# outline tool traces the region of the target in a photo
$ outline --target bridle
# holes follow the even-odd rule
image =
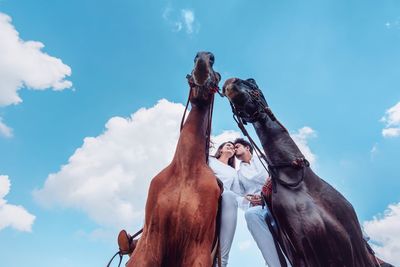
[[[272,180],[273,193],[277,193],[276,184],[277,183],[289,188],[295,188],[304,180],[305,172],[305,168],[310,166],[308,160],[303,157],[300,157],[288,162],[273,163],[258,146],[251,137],[245,127],[248,122],[253,123],[264,119],[266,114],[272,121],[277,123],[284,131],[288,133],[288,130],[276,118],[272,111],[269,107],[257,85],[245,80],[238,79],[233,82],[238,84],[243,84],[251,89],[248,93],[251,102],[256,103],[257,109],[251,114],[247,114],[244,110],[236,108],[230,99],[228,98],[233,114],[233,118],[242,132],[244,136],[246,136],[263,166],[270,176]],[[278,171],[283,168],[286,168],[291,167],[297,169],[302,169],[302,174],[299,180],[294,182],[287,182],[279,178]],[[267,168],[263,162],[264,159],[268,166]]]
[[[249,114],[245,111],[239,108],[234,107],[232,102],[229,99],[232,110],[232,111],[236,112],[236,115],[242,119],[243,124],[252,123],[256,121],[261,120],[265,114],[267,108],[269,111],[269,108],[265,100],[261,96],[262,94],[258,87],[254,84],[246,80],[244,80],[236,79],[233,83],[237,85],[238,85],[242,84],[251,89],[249,92],[245,92],[249,95],[250,101],[254,102],[258,108],[251,114]],[[276,120],[277,119],[273,116],[272,120]],[[273,115],[271,111],[267,114]]]
[[[214,99],[215,93],[218,93],[222,98],[223,96],[218,85],[219,79],[208,79],[205,84],[201,86],[196,84],[195,83],[192,75],[188,74],[186,77],[190,88],[188,98],[185,107],[183,115],[181,120],[180,131],[182,131],[184,124],[188,107],[193,90],[196,89],[201,90],[207,92],[207,89],[210,96],[210,102],[209,111],[207,119],[206,138],[206,147],[205,151],[206,161],[208,164],[208,158],[210,146],[212,116],[214,104]],[[218,72],[214,72],[214,74],[219,76]]]

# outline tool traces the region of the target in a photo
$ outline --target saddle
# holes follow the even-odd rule
[[[118,235],[117,242],[118,240],[119,252],[123,255],[127,255],[128,253],[129,257],[133,252],[136,247],[137,243],[139,239],[134,239],[125,231],[127,230],[121,230],[119,234]]]

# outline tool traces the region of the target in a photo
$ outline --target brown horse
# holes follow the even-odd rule
[[[152,179],[149,189],[145,212],[145,223],[142,236],[139,240],[135,249],[126,266],[130,267],[158,267],[203,266],[208,267],[212,266],[211,252],[215,234],[217,209],[220,190],[214,174],[207,164],[209,130],[214,94],[221,76],[213,70],[214,56],[208,52],[201,52],[196,55],[194,68],[189,80],[191,86],[189,100],[191,104],[191,111],[182,128],[173,160],[168,166]]]
[[[270,205],[280,229],[280,236],[288,253],[289,259],[293,266],[350,267],[371,267],[375,265],[370,258],[365,245],[357,216],[351,204],[336,190],[312,171],[307,161],[283,125],[277,120],[270,110],[262,93],[253,79],[244,80],[232,78],[226,81],[223,87],[223,92],[229,99],[235,112],[242,121],[252,123],[264,149],[266,158],[271,174],[274,188]]]

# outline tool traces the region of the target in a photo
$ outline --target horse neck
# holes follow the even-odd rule
[[[196,167],[198,163],[205,164],[207,163],[206,150],[206,145],[209,140],[207,140],[207,129],[209,121],[210,111],[210,105],[203,106],[199,107],[199,106],[192,105],[192,108],[182,128],[178,142],[177,147],[173,161],[184,167]]]
[[[261,143],[267,157],[270,162],[269,163],[274,165],[293,162],[292,161],[297,158],[304,157],[296,144],[290,136],[286,129],[281,126],[277,121],[273,121],[268,117],[266,117],[265,120],[259,121],[254,122],[253,125]]]

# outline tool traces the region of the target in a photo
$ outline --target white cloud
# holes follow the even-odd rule
[[[385,137],[396,137],[400,135],[400,128],[386,128],[382,130],[382,135]]]
[[[19,205],[14,205],[6,203],[8,202],[3,198],[9,193],[11,185],[9,178],[5,175],[0,175],[0,230],[1,230],[7,227],[11,227],[17,230],[30,232],[35,219],[35,216],[31,214],[23,207]]]
[[[174,10],[170,7],[166,7],[163,12],[162,15],[162,16],[164,20],[168,20],[171,14],[171,12]]]
[[[187,34],[193,34],[193,33],[198,31],[199,29],[199,24],[195,22],[195,15],[193,10],[189,9],[182,9],[178,12],[172,8],[168,7],[164,9],[162,16],[165,21],[169,24],[173,31],[178,32],[179,32],[184,29],[185,30]]]
[[[145,202],[150,181],[157,173],[169,163],[173,155],[178,137],[180,120],[184,108],[182,104],[171,103],[166,100],[161,100],[153,107],[148,109],[142,108],[128,118],[116,117],[111,118],[105,125],[105,132],[98,136],[85,138],[82,146],[76,150],[67,163],[57,173],[53,173],[48,176],[43,188],[34,192],[35,198],[41,203],[47,206],[58,205],[80,209],[87,213],[93,220],[102,225],[132,226],[132,221],[138,225],[142,224]]]
[[[380,120],[386,124],[386,125],[384,129],[382,131],[382,135],[385,137],[395,137],[400,136],[400,102],[397,103],[397,104],[390,108],[386,111],[384,116]]]
[[[385,112],[385,116],[381,119],[386,123],[388,127],[392,126],[396,126],[400,125],[400,102],[397,103],[397,104],[390,108]]]
[[[368,234],[372,240],[371,245],[377,254],[377,256],[392,264],[396,266],[400,265],[400,233],[399,229],[400,223],[400,203],[396,203],[388,206],[383,215],[376,216],[370,221],[366,221],[363,225],[365,230]]]
[[[291,136],[305,157],[310,163],[310,164],[314,164],[316,161],[316,156],[311,150],[308,144],[308,140],[317,136],[315,131],[311,128],[307,126],[300,128],[297,133],[295,133],[291,134]]]
[[[191,34],[192,32],[193,34],[193,25],[195,17],[194,16],[194,12],[191,10],[190,10],[185,9],[181,10],[182,17],[183,17],[186,28],[187,33]]]
[[[33,41],[25,41],[20,39],[19,34],[11,23],[11,18],[4,13],[0,13],[0,102],[0,106],[5,106],[22,102],[18,92],[21,88],[26,87],[33,90],[44,90],[50,88],[57,90],[61,90],[72,87],[71,81],[65,80],[66,76],[72,75],[70,67],[66,65],[59,59],[51,56],[41,51],[44,46],[41,42]]]
[[[3,122],[1,116],[0,119],[0,135],[2,135],[6,137],[11,137],[13,136],[13,132],[12,129],[5,124]]]
[[[101,135],[85,138],[82,146],[75,151],[66,164],[59,171],[48,176],[43,187],[34,193],[35,200],[47,207],[58,206],[72,208],[84,211],[89,217],[102,226],[117,227],[127,227],[127,229],[134,229],[142,225],[144,217],[144,209],[150,180],[162,169],[169,164],[174,154],[179,134],[180,121],[183,114],[184,106],[161,99],[155,106],[147,109],[143,108],[132,114],[129,118],[113,117],[106,123],[105,130]],[[223,136],[234,136],[233,132],[224,132]]]

